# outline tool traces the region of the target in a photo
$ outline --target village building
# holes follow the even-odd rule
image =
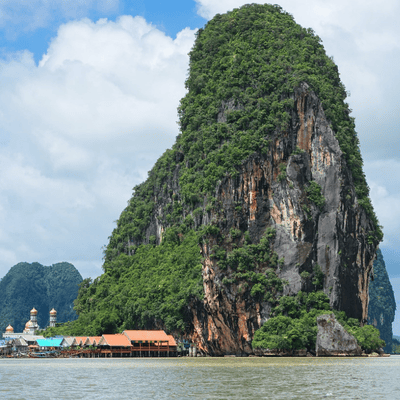
[[[127,356],[131,355],[131,343],[129,339],[123,334],[104,334],[99,341],[98,346],[101,347],[101,353],[107,356],[113,357],[115,355],[123,356]]]
[[[11,340],[11,343],[12,351],[24,354],[28,353],[29,349],[29,345],[27,341],[23,338],[21,337],[19,338],[15,338]]]
[[[74,337],[63,337],[63,339],[61,345],[64,348],[68,348],[72,347],[75,339]]]
[[[101,336],[90,336],[92,337],[87,337],[87,338],[84,344],[84,347],[94,346],[95,347],[97,346],[101,338]]]
[[[72,347],[83,347],[87,339],[87,336],[82,336],[84,337],[74,337],[74,340],[72,344]]]
[[[51,350],[60,350],[62,347],[63,338],[61,337],[59,338],[49,338],[37,339],[36,341],[40,351]]]
[[[0,340],[0,356],[6,356],[11,354],[12,352],[12,345],[11,340],[3,339],[4,340]]]
[[[145,330],[126,330],[122,333],[131,341],[133,356],[140,356],[138,357],[146,356],[150,357],[175,356],[177,355],[177,345],[175,340],[172,335],[168,335],[162,330],[153,330],[149,331]]]
[[[44,338],[33,334],[31,328],[36,328],[37,324],[36,318],[37,312],[34,308],[31,312],[31,318],[26,325],[24,333],[14,333],[13,327],[9,325],[6,329],[6,339],[1,343],[0,354],[3,356],[21,356],[25,355],[31,357],[143,357],[163,357],[178,356],[178,351],[177,344],[172,335],[167,335],[163,330],[155,330],[151,331],[143,330],[126,330],[122,333],[112,334],[105,334],[101,336],[92,336]],[[53,308],[50,315],[55,315]]]

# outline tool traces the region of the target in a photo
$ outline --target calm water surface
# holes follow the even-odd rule
[[[332,358],[234,358],[122,359],[51,359],[47,360],[27,359],[0,359],[0,399],[164,399],[321,399],[325,398],[340,399],[400,399],[400,356],[392,356],[388,358],[350,358],[346,359]]]

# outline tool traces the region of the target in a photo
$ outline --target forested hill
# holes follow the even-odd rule
[[[378,248],[376,259],[373,266],[374,280],[370,283],[369,292],[369,298],[368,323],[373,325],[379,329],[381,338],[386,342],[385,352],[392,352],[392,324],[395,317],[396,303],[392,286],[389,279],[382,253]]]
[[[368,279],[377,246],[382,238],[382,233],[370,201],[354,122],[346,100],[346,92],[333,59],[327,56],[320,39],[313,31],[296,24],[293,17],[278,6],[251,4],[215,17],[199,30],[190,56],[189,75],[186,82],[187,92],[179,107],[180,132],[174,145],[162,155],[150,172],[147,180],[134,188],[134,194],[121,214],[105,251],[104,274],[92,281],[86,280],[81,286],[76,304],[79,320],[64,329],[64,333],[92,335],[129,329],[158,327],[186,335],[208,354],[249,353],[254,332],[271,314],[282,296],[292,296],[299,292],[324,291],[332,307],[360,320],[366,319]]]
[[[25,262],[21,262],[12,267],[0,282],[0,332],[4,332],[7,325],[11,324],[16,332],[22,332],[25,327],[25,323],[30,319],[30,311],[34,306],[38,312],[37,316],[39,326],[43,328],[47,327],[49,322],[49,311],[54,307],[57,312],[57,322],[63,322],[75,320],[78,316],[73,308],[73,301],[77,298],[79,284],[81,283],[82,277],[78,271],[72,264],[65,262],[58,263],[51,266],[44,266],[39,263],[35,262],[31,264]]]

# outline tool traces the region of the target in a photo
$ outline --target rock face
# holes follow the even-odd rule
[[[393,341],[392,324],[395,317],[396,303],[392,286],[387,273],[382,253],[379,249],[377,252],[377,258],[374,262],[373,267],[373,273],[374,279],[370,282],[369,293],[368,324],[374,325],[375,327],[379,329],[381,339],[385,341],[386,345],[383,350],[387,353],[392,352],[392,339]]]
[[[279,277],[288,281],[283,294],[295,294],[300,290],[313,291],[312,277],[314,269],[318,264],[323,274],[322,288],[329,297],[333,308],[345,311],[347,315],[366,322],[368,305],[368,282],[375,254],[375,245],[368,244],[366,234],[373,228],[363,208],[357,204],[351,175],[334,134],[317,97],[305,83],[292,96],[295,105],[291,112],[291,124],[285,135],[273,137],[268,155],[254,155],[243,164],[241,174],[235,179],[225,178],[217,188],[216,197],[221,204],[221,214],[217,218],[226,222],[219,225],[225,235],[233,227],[249,232],[254,242],[258,242],[268,227],[273,226],[277,233],[272,248],[284,262],[278,273]],[[193,330],[192,339],[201,342],[201,347],[208,353],[251,353],[251,342],[254,332],[268,318],[270,310],[268,303],[256,303],[246,290],[238,295],[240,285],[225,286],[220,283],[228,273],[219,269],[217,261],[210,260],[210,249],[214,243],[211,239],[208,246],[203,247],[203,275],[205,294],[204,302],[193,308]],[[313,180],[321,186],[325,204],[319,208],[307,196],[306,187]],[[282,163],[286,164],[287,178],[278,182],[279,167]],[[305,271],[309,273],[309,279],[302,279],[300,274]],[[242,209],[237,211],[236,204],[242,204]],[[297,146],[300,150],[299,154],[293,154]]]
[[[317,317],[317,323],[318,329],[316,345],[316,356],[355,356],[363,354],[361,348],[358,346],[357,341],[352,335],[345,331],[343,327],[338,323],[333,313],[328,315],[324,315]]]

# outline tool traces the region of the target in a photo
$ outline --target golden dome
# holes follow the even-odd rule
[[[13,332],[14,330],[12,326],[10,325],[8,325],[6,329],[6,332]]]
[[[56,315],[57,313],[57,312],[54,308],[50,311],[50,315]]]
[[[28,328],[33,327],[33,323],[30,319],[26,324],[25,326],[26,330]]]
[[[30,312],[31,315],[36,315],[37,313],[37,311],[34,307]]]

